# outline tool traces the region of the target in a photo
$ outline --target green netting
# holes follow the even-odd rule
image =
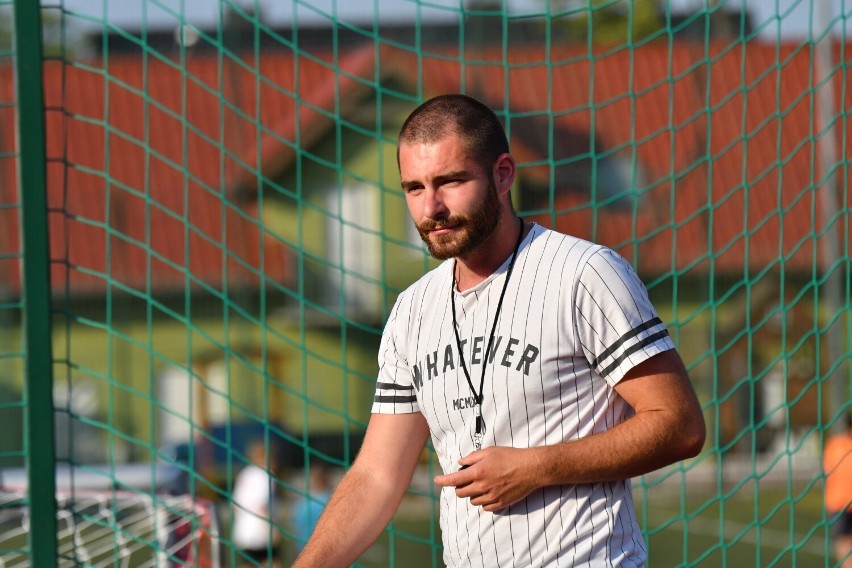
[[[707,415],[709,438],[701,456],[636,480],[635,494],[652,566],[830,566],[832,516],[824,511],[820,450],[850,400],[848,125],[848,10],[812,2],[493,1],[293,2],[89,2],[53,0],[41,9],[43,61],[16,48],[12,15],[28,2],[0,0],[0,429],[0,466],[12,525],[24,528],[29,495],[25,468],[35,455],[53,455],[61,499],[46,515],[104,530],[115,553],[97,556],[59,537],[56,554],[70,565],[106,565],[128,557],[131,543],[144,543],[148,560],[231,566],[241,560],[229,530],[238,508],[231,495],[253,440],[262,440],[279,498],[278,519],[271,529],[286,561],[294,556],[300,532],[290,519],[309,490],[309,472],[328,468],[333,482],[354,458],[370,413],[380,330],[397,293],[433,265],[409,222],[396,171],[395,136],[404,117],[419,101],[441,92],[462,91],[486,100],[505,122],[520,169],[513,200],[522,215],[541,224],[612,246],[635,264],[678,345]],[[441,560],[431,453],[427,451],[398,516],[360,562],[366,566],[437,566]],[[53,388],[27,392],[27,371],[40,351],[25,342],[26,296],[23,214],[41,218],[50,253]],[[42,67],[46,156],[21,156],[20,133],[30,123],[15,92],[22,72]],[[22,158],[41,161],[47,180],[47,211],[23,211]],[[55,440],[34,439],[23,417],[46,401],[54,406]],[[31,551],[24,532],[3,527],[0,558],[26,565]],[[151,511],[152,525],[135,533],[114,513],[126,507]],[[177,518],[188,524],[190,549],[158,538]],[[172,507],[175,494],[187,497],[193,507]],[[87,510],[90,495],[104,505]]]
[[[23,447],[23,399],[20,386],[21,370],[24,360],[24,350],[19,332],[22,314],[22,304],[19,292],[21,287],[19,268],[22,258],[22,252],[10,238],[18,224],[21,204],[16,191],[1,191],[0,196],[0,420],[8,427],[0,442],[0,464],[11,465],[22,463],[24,458]],[[0,129],[14,128],[16,99],[12,86],[4,80],[0,87]],[[6,136],[0,139],[0,172],[14,172],[18,155],[15,147]],[[6,67],[12,64],[15,53],[8,36],[10,28],[0,24],[0,66]],[[0,10],[8,10],[10,2],[4,0],[0,5]]]

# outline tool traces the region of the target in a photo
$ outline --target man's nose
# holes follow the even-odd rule
[[[440,219],[445,218],[448,214],[448,210],[444,201],[441,192],[437,189],[431,188],[427,188],[424,194],[424,214],[427,218],[436,219]]]

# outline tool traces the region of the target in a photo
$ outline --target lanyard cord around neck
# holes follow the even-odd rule
[[[481,408],[483,400],[485,371],[486,365],[493,343],[495,332],[503,301],[507,288],[523,237],[524,227],[523,219],[519,218],[520,226],[517,241],[508,268],[497,306],[482,364],[479,388],[479,392],[475,389],[464,359],[461,340],[459,334],[456,315],[455,292],[456,282],[454,262],[453,275],[451,282],[451,296],[453,327],[461,366],[468,384],[474,396],[476,417],[475,446],[477,450],[481,449],[484,432],[484,421],[482,417]]]

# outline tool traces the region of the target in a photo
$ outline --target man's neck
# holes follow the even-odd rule
[[[521,229],[524,236],[530,228],[518,217],[513,215],[503,219],[493,234],[474,250],[462,257],[456,258],[454,275],[458,291],[464,291],[474,287],[488,278],[512,255],[518,242],[518,233]]]

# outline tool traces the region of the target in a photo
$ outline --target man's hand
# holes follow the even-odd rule
[[[465,468],[460,471],[436,477],[434,482],[441,487],[454,487],[458,498],[469,498],[471,504],[487,511],[497,511],[519,501],[537,488],[554,485],[598,483],[638,476],[699,453],[705,441],[705,427],[701,408],[678,354],[672,349],[655,356],[638,365],[614,388],[636,412],[634,416],[605,431],[557,444],[526,449],[496,446],[473,452],[458,462]]]
[[[457,472],[438,476],[434,480],[437,485],[444,487],[455,487],[456,496],[460,498],[469,498],[472,505],[480,506],[486,511],[497,511],[521,500],[538,487],[535,481],[541,477],[534,472],[537,464],[535,449],[521,449],[506,447],[489,447],[471,453],[458,462],[465,468]]]

